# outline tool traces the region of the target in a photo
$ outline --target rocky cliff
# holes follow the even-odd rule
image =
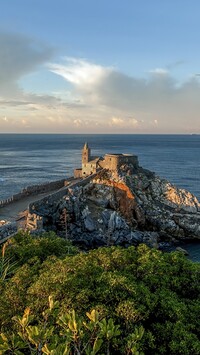
[[[200,239],[200,204],[196,197],[190,193],[182,189],[177,188],[164,179],[160,178],[150,171],[140,168],[136,170],[130,165],[124,165],[117,171],[113,173],[108,170],[100,171],[85,187],[77,186],[69,190],[67,195],[58,202],[43,205],[41,202],[34,207],[34,213],[43,217],[43,224],[45,229],[54,229],[84,247],[93,247],[101,245],[110,245],[115,244],[126,245],[135,244],[143,242],[151,246],[157,247],[164,242],[175,242],[178,240],[183,240]]]

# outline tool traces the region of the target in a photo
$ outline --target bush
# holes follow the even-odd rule
[[[84,318],[86,313],[97,312],[100,320],[107,320],[112,319],[113,325],[117,325],[120,333],[109,347],[110,354],[127,354],[144,352],[146,354],[191,354],[200,354],[200,326],[199,322],[200,302],[199,294],[200,288],[200,264],[191,262],[179,253],[164,254],[159,251],[151,249],[144,245],[124,249],[120,247],[101,248],[85,253],[78,253],[74,249],[68,254],[65,242],[53,236],[36,239],[28,236],[27,243],[19,235],[19,240],[15,239],[12,257],[21,265],[7,281],[0,285],[0,317],[1,331],[5,333],[8,338],[18,334],[19,330],[13,317],[23,317],[24,308],[29,307],[34,318],[33,325],[42,324],[44,315],[49,307],[48,300],[49,294],[58,304],[56,314],[48,319],[47,329],[54,329],[52,334],[62,341],[57,321],[74,310],[80,320]],[[107,353],[103,346],[97,353],[102,354]],[[74,350],[70,350],[69,354],[77,354]],[[89,339],[89,333],[84,336]],[[49,256],[45,256],[45,249]],[[88,354],[84,350],[81,354]],[[38,247],[33,250],[33,245]],[[71,252],[77,255],[69,255]],[[140,339],[137,344],[136,339]]]

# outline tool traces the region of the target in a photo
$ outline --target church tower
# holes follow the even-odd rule
[[[82,150],[82,168],[86,167],[86,165],[90,160],[90,149],[87,142],[84,145],[84,146]]]

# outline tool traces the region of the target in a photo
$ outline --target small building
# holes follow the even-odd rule
[[[86,177],[95,173],[102,169],[107,169],[112,171],[116,171],[123,165],[127,164],[131,164],[134,168],[138,168],[138,158],[136,155],[126,154],[107,154],[103,157],[97,157],[91,156],[91,150],[88,145],[88,143],[85,143],[83,148],[82,151],[82,168],[76,169],[74,171],[74,177],[77,178]]]

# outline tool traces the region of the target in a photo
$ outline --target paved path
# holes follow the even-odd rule
[[[30,203],[37,201],[45,197],[58,191],[60,190],[58,189],[46,193],[42,193],[40,194],[27,196],[23,198],[18,201],[15,201],[5,206],[1,207],[0,208],[0,220],[4,220],[15,221],[18,217],[19,213],[25,210],[27,210]]]
[[[30,195],[20,199],[19,201],[15,201],[5,206],[0,207],[0,220],[4,220],[13,222],[20,218],[20,213],[28,209],[29,204],[34,202],[40,200],[45,197],[55,193],[59,191],[66,190],[66,192],[68,188],[72,187],[81,181],[87,181],[92,178],[97,174],[95,172],[94,174],[83,179],[81,178],[74,178],[72,181],[71,177],[69,180],[66,179],[66,183],[68,181],[68,184],[59,189],[53,190],[48,192],[35,195]]]

